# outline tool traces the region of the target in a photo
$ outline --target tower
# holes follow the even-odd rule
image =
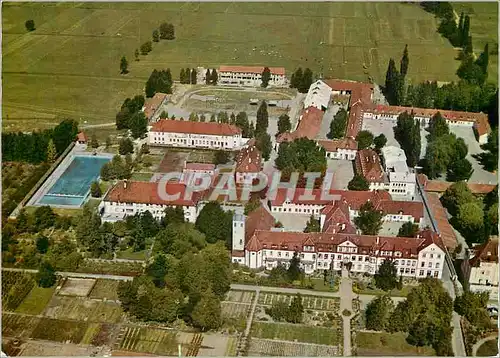
[[[233,215],[232,236],[232,251],[243,251],[245,243],[245,215],[236,213]]]

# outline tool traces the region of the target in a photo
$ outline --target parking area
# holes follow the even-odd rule
[[[394,146],[399,147],[399,143],[394,138],[393,126],[397,123],[392,121],[387,120],[371,119],[363,119],[362,129],[370,131],[375,137],[381,134],[385,135],[387,139],[387,143],[386,146]]]
[[[327,160],[327,167],[328,172],[334,172],[333,181],[333,189],[342,190],[347,190],[348,182],[354,177],[353,162],[348,160]]]
[[[327,139],[327,134],[329,133],[330,129],[330,125],[335,115],[341,107],[332,103],[331,102],[328,108],[325,112],[323,116],[321,127],[320,131],[316,137],[318,139]]]

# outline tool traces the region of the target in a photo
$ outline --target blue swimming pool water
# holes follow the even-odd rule
[[[59,178],[38,203],[48,205],[64,205],[77,206],[82,204],[89,192],[91,183],[99,177],[102,166],[111,160],[111,158],[92,156],[75,156],[70,164]]]

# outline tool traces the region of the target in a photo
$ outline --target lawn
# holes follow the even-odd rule
[[[314,296],[306,295],[302,295],[302,303],[305,309],[321,310],[330,311],[334,311],[338,310],[339,304],[339,298],[330,298]],[[283,294],[279,293],[261,292],[259,296],[258,304],[263,305],[271,306],[275,302],[283,301],[290,305],[294,295]]]
[[[146,258],[146,254],[147,250],[135,251],[134,252],[132,247],[122,251],[117,251],[117,255],[116,253],[117,258],[121,259],[136,260],[140,260],[144,261]]]
[[[115,323],[121,320],[122,314],[123,312],[119,304],[112,302],[105,302],[79,298],[73,297],[54,296],[51,301],[45,312],[45,316],[57,319],[65,319],[78,320],[92,322],[104,322]]]
[[[308,343],[331,345],[335,346],[340,344],[342,337],[341,327],[335,330],[331,328],[317,327],[296,324],[256,322],[252,325],[251,336],[256,338],[275,339],[290,341],[294,341]]]
[[[380,289],[373,289],[367,288],[365,284],[361,285],[362,289],[359,289],[356,283],[354,284],[353,285],[353,292],[358,294],[367,295],[384,295],[388,293],[388,292]],[[401,290],[394,289],[389,292],[391,296],[400,297],[406,297],[408,294],[415,286],[412,286],[404,285]]]
[[[131,180],[140,181],[144,181],[149,182],[152,177],[154,173],[148,172],[150,173],[138,172],[134,172],[131,177]]]
[[[51,299],[55,289],[55,287],[45,288],[36,285],[33,288],[22,302],[17,308],[14,312],[33,315],[37,315],[41,314]]]
[[[88,323],[82,322],[69,321],[57,319],[45,318],[44,316],[40,321],[31,334],[31,338],[36,339],[64,342],[68,341],[77,344],[81,342],[83,337],[84,337],[88,327]]]
[[[126,262],[98,261],[100,262],[94,261],[85,260],[78,266],[77,272],[86,273],[111,274],[116,275],[133,276],[137,276],[143,271],[142,262]]]
[[[2,19],[3,31],[3,129],[26,129],[45,128],[65,117],[70,117],[88,123],[114,123],[115,115],[124,99],[142,92],[146,79],[154,68],[170,67],[176,80],[182,67],[211,66],[216,67],[222,64],[283,66],[289,74],[299,66],[308,67],[324,76],[367,81],[370,76],[380,83],[384,81],[389,58],[394,57],[398,63],[405,44],[409,45],[411,65],[407,76],[411,81],[434,80],[447,81],[456,80],[455,71],[459,64],[454,58],[456,53],[449,43],[436,32],[437,24],[433,15],[425,12],[416,4],[398,3],[349,3],[345,2],[315,3],[190,3],[174,2],[170,3],[56,3],[3,3]],[[152,52],[134,62],[134,51],[144,42],[151,39],[151,33],[163,21],[171,22],[175,25],[176,40],[154,43]],[[119,75],[119,61],[124,54],[128,59],[130,72],[126,75]],[[28,18],[35,20],[36,30],[30,33],[25,32],[24,23]]]
[[[498,338],[487,341],[481,345],[478,349],[476,353],[476,356],[486,357],[491,356],[497,356],[498,354]]]
[[[410,345],[406,342],[406,335],[402,333],[394,333],[392,334],[383,332],[379,333],[371,332],[358,332],[356,336],[357,352],[359,356],[380,356],[403,355],[411,355],[432,356],[436,355],[434,351],[431,347],[421,347],[417,349],[417,347]]]
[[[99,299],[118,300],[118,296],[117,292],[118,286],[120,281],[107,279],[98,279],[91,292],[90,293],[89,297],[95,299]]]

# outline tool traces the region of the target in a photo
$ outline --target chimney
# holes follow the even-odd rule
[[[379,239],[380,239],[378,235],[376,238],[376,244],[379,245]]]
[[[127,179],[125,179],[123,183],[123,186],[125,190],[127,187]]]
[[[345,230],[345,228],[346,226],[344,222],[341,227],[341,230]]]

